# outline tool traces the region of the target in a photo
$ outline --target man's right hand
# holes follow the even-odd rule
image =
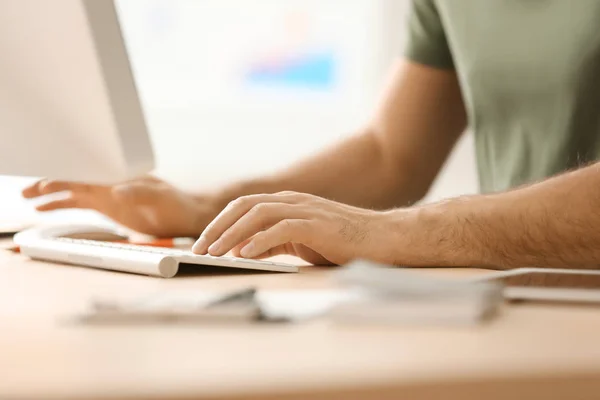
[[[39,181],[23,190],[23,196],[30,199],[37,198],[56,193],[67,193],[66,197],[41,204],[37,207],[38,211],[50,211],[62,209],[89,209],[97,211],[124,226],[138,232],[159,237],[198,237],[205,227],[221,210],[217,201],[207,198],[196,197],[177,189],[163,181],[150,177],[112,186],[92,185],[81,183],[47,180]]]

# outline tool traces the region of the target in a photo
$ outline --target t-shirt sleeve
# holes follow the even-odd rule
[[[430,66],[445,69],[453,69],[454,65],[451,52],[448,43],[445,30],[436,5],[434,0],[411,0],[410,10],[408,17],[408,37],[404,54],[409,60]]]

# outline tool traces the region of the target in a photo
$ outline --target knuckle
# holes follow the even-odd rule
[[[240,208],[244,206],[248,200],[247,201],[246,196],[242,197],[239,197],[236,199],[229,202],[229,204],[227,204],[227,208],[231,209],[235,209]]]
[[[249,196],[242,196],[236,199],[229,203],[229,207],[232,208],[236,208],[234,209],[248,207],[249,205],[253,203],[255,196],[251,195]]]
[[[318,198],[314,196],[306,193],[296,192],[286,192],[285,195],[287,197],[291,200],[297,203],[312,203],[312,201]]]
[[[260,203],[256,205],[250,210],[250,211],[253,217],[257,217],[259,218],[264,217],[271,214],[273,209],[273,208],[270,204],[266,203]]]
[[[261,230],[267,230],[272,224],[273,217],[276,215],[275,208],[273,205],[269,204],[261,203],[252,208],[249,213],[250,218],[253,220],[252,224]]]
[[[294,195],[294,199],[299,202],[307,203],[311,203],[315,201],[317,198],[317,197],[310,194],[304,193],[295,193]]]
[[[304,193],[302,193],[294,191],[284,191],[276,194],[287,197],[288,197],[294,200],[300,200],[306,197],[307,195]]]
[[[240,197],[228,203],[227,208],[236,208],[242,205],[244,201],[244,197]]]

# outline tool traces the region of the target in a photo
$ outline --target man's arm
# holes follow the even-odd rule
[[[400,265],[428,265],[488,267],[502,269],[522,267],[575,268],[600,268],[600,163],[526,187],[503,193],[465,197],[409,210],[399,210],[397,216],[401,218],[397,225],[399,238],[395,262]]]
[[[291,192],[272,195],[257,195],[240,198],[228,207],[210,224],[193,248],[196,253],[203,254],[221,255],[231,250],[237,255],[250,258],[287,254],[297,255],[312,263],[319,264],[331,263],[342,264],[354,259],[365,259],[401,266],[454,266],[505,269],[520,267],[574,268],[600,268],[600,163],[530,186],[503,193],[464,197],[424,206],[391,210],[382,212],[357,208],[309,195]]]
[[[264,178],[232,185],[214,193],[192,196],[156,179],[138,180],[115,186],[98,186],[82,183],[55,181],[40,181],[24,189],[23,195],[29,199],[64,191],[65,196],[38,205],[37,210],[44,211],[71,208],[93,209],[131,229],[156,236],[198,236],[212,219],[230,202],[242,196],[260,193],[274,193],[287,190],[299,191],[369,208],[383,209],[412,204],[424,196],[465,126],[466,117],[456,76],[453,71],[432,68],[412,63],[399,64],[394,69],[382,102],[371,124],[360,133],[280,173]]]
[[[217,194],[223,205],[241,196],[259,193],[272,193],[288,190],[312,194],[349,204],[368,208],[383,209],[413,204],[425,195],[458,138],[466,127],[466,115],[455,71],[438,69],[408,62],[399,62],[393,70],[380,105],[371,123],[360,133],[340,143],[273,176],[232,185]]]

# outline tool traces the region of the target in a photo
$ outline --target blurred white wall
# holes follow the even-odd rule
[[[286,165],[357,129],[368,115],[383,73],[389,62],[390,51],[386,48],[381,27],[381,8],[373,0],[253,0],[122,0],[120,4],[128,42],[144,100],[159,159],[159,171],[167,177],[187,186],[199,187],[210,186],[229,180],[261,174]],[[253,82],[248,73],[257,66],[266,70],[271,79]],[[286,70],[305,69],[301,78],[285,77]],[[309,66],[320,57],[327,59],[328,67]]]
[[[158,156],[160,174],[185,187],[199,189],[221,184],[228,181],[273,171],[309,154],[353,132],[369,118],[388,67],[402,53],[407,0],[118,0],[121,21]],[[460,143],[428,197],[428,201],[477,191],[471,136],[466,136]],[[0,189],[5,207],[0,212],[0,220],[18,219],[21,214],[33,215],[33,206],[20,200],[19,190],[27,180],[0,177]]]

